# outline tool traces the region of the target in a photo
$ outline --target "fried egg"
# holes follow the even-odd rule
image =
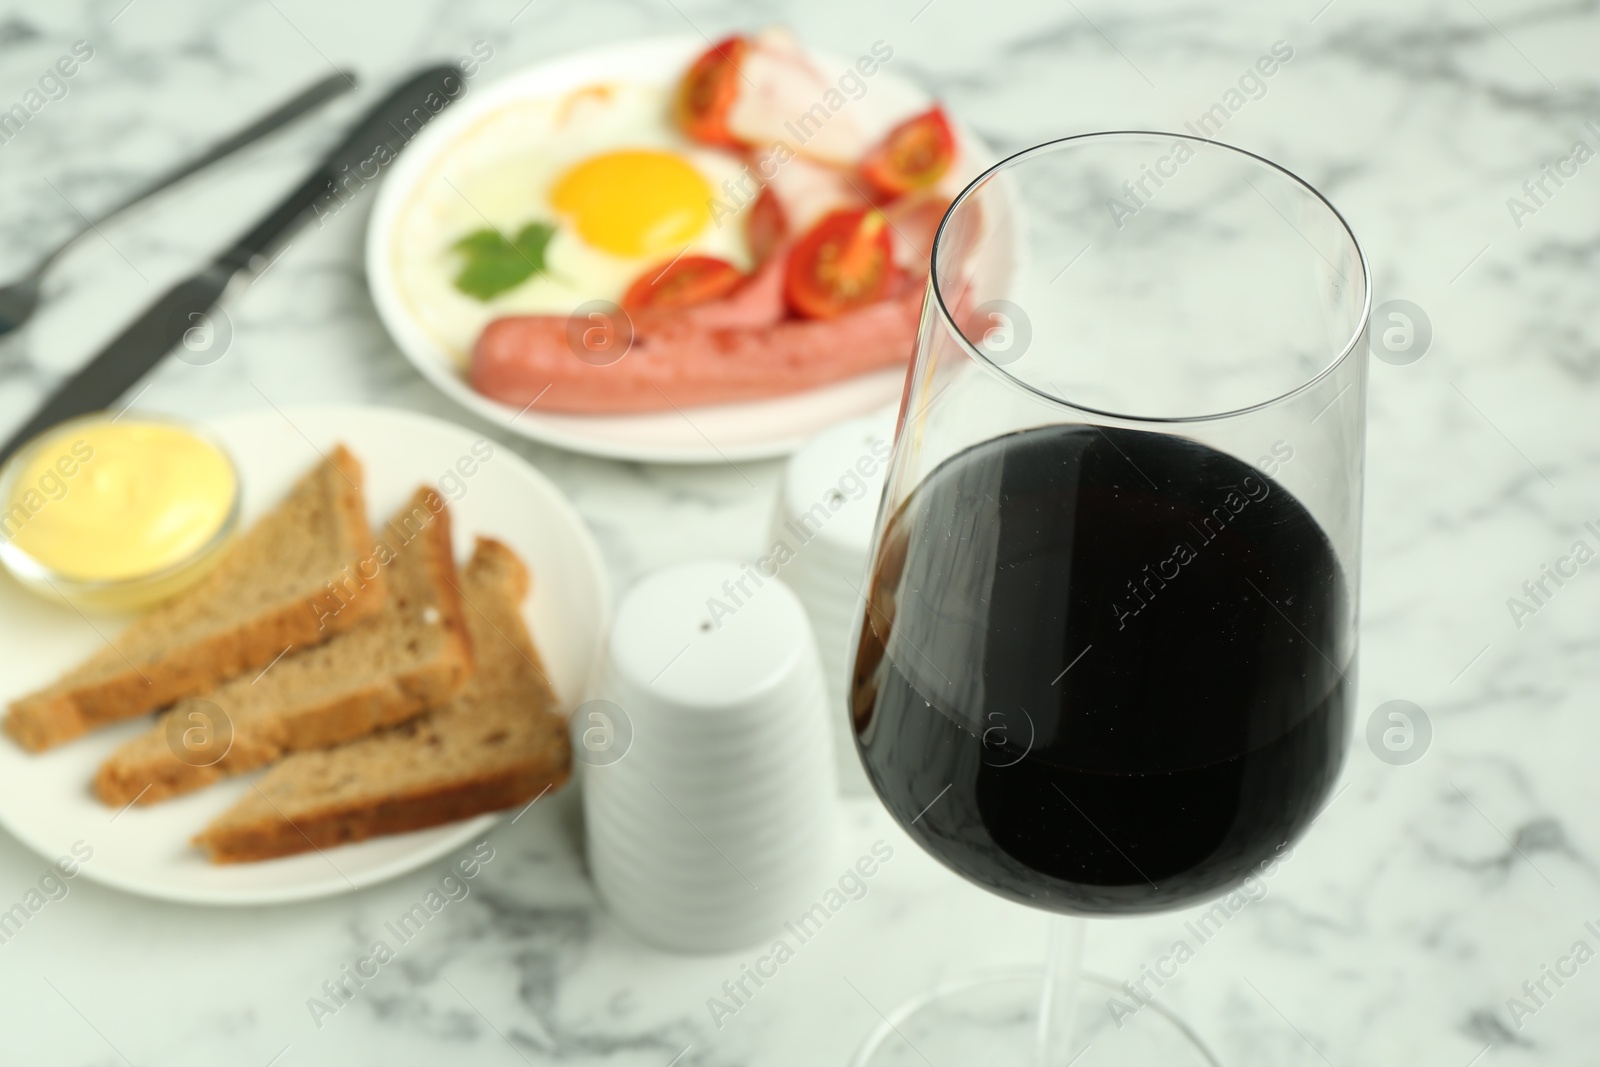
[[[746,270],[751,265],[744,224],[750,183],[743,160],[733,154],[690,142],[670,123],[671,86],[608,84],[586,87],[556,98],[520,100],[487,115],[440,154],[399,218],[394,247],[396,273],[404,298],[442,347],[464,362],[479,332],[492,319],[511,314],[567,314],[592,299],[617,301],[636,278],[685,254],[718,256]],[[550,224],[555,230],[545,250],[545,271],[484,302],[460,292],[453,284],[463,262],[455,244],[468,234],[490,228],[511,237],[532,221]]]

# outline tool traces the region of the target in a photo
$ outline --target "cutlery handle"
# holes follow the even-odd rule
[[[413,75],[372,108],[309,177],[264,218],[216,260],[217,265],[234,271],[251,270],[263,263],[297,225],[319,204],[330,204],[344,196],[351,196],[376,178],[382,170],[430,119],[462,93],[466,85],[460,67],[441,64]]]

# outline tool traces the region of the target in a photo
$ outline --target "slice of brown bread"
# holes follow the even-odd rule
[[[525,802],[566,781],[570,771],[570,748],[566,725],[518,607],[529,586],[528,572],[507,545],[482,537],[464,573],[462,594],[476,661],[475,674],[458,697],[411,722],[340,747],[293,755],[274,768],[243,800],[212,822],[195,840],[218,863],[256,861],[441,824]]]
[[[222,778],[276,762],[290,752],[335,745],[406,720],[458,693],[471,671],[471,655],[458,592],[448,509],[435,490],[420,487],[389,523],[360,571],[384,575],[388,592],[383,609],[328,643],[287,656],[258,675],[242,675],[203,695],[182,701],[160,718],[151,730],[121,745],[101,767],[94,782],[96,792],[107,805],[153,802],[206,786]]]
[[[38,752],[77,737],[99,726],[140,715],[210,689],[227,678],[261,669],[289,648],[312,646],[348,629],[383,605],[383,582],[355,582],[355,566],[372,542],[362,489],[363,475],[359,461],[341,444],[292,488],[284,499],[231,544],[218,564],[200,583],[128,625],[114,641],[48,687],[11,702],[4,730],[23,747]]]

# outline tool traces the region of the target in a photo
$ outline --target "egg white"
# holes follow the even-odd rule
[[[555,98],[517,101],[486,116],[445,149],[400,214],[393,244],[394,269],[402,298],[439,345],[463,365],[480,331],[494,318],[514,314],[567,314],[591,299],[619,300],[628,286],[648,268],[673,257],[619,257],[587,244],[549,203],[550,191],[569,168],[592,156],[629,147],[674,152],[701,172],[714,198],[737,210],[731,215],[721,211],[687,245],[685,253],[718,256],[746,269],[751,265],[744,226],[747,207],[725,193],[725,182],[740,184],[746,167],[737,156],[692,143],[672,126],[669,115],[671,87],[611,83],[583,88]],[[546,221],[558,227],[546,251],[547,271],[485,303],[464,295],[452,284],[462,262],[452,246],[466,234],[491,226],[510,237],[530,221]]]

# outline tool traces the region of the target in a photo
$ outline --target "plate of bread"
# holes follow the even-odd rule
[[[41,599],[9,580],[0,581],[0,677],[7,705],[0,747],[0,824],[49,860],[74,856],[85,877],[148,897],[207,904],[259,904],[316,898],[368,886],[475,843],[502,817],[516,818],[565,782],[571,769],[566,714],[584,697],[603,645],[610,601],[603,563],[583,522],[555,485],[503,446],[455,425],[412,413],[363,407],[316,407],[225,416],[205,423],[239,470],[242,523],[216,565],[198,583],[138,617],[100,617]]]

